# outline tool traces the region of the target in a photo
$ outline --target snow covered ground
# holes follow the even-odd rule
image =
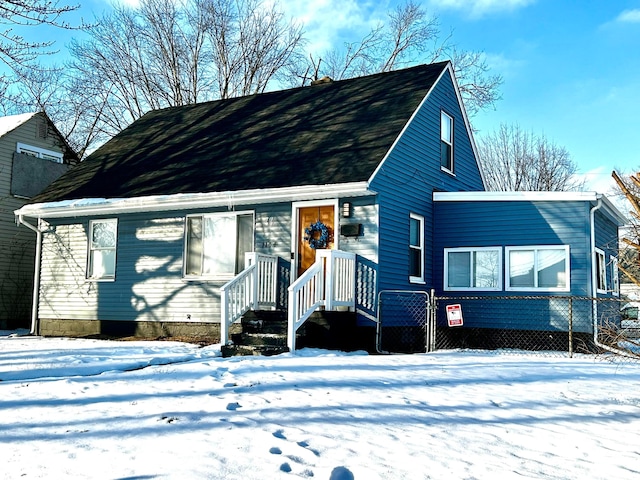
[[[270,357],[220,358],[219,345],[202,348],[177,342],[122,342],[13,336],[0,331],[0,479],[285,479],[308,478],[328,480],[431,479],[640,479],[640,362],[615,363],[596,356],[554,357],[467,351],[446,351],[430,354],[379,356],[312,350]]]

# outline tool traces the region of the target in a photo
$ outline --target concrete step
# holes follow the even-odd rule
[[[286,334],[274,333],[264,333],[242,332],[244,333],[233,334],[231,337],[232,342],[237,345],[268,346],[287,346],[287,338]]]
[[[287,344],[287,334],[288,328],[287,313],[282,311],[250,311],[245,314],[240,322],[241,332],[232,334],[231,338],[232,344],[221,348],[224,357],[244,355],[274,355],[289,351]],[[349,350],[349,341],[355,336],[356,318],[355,312],[333,312],[319,311],[313,313],[309,319],[298,329],[296,337],[296,345],[300,348],[307,347]]]
[[[249,311],[241,318],[242,331],[246,333],[282,334],[286,335],[288,322],[286,312],[276,311]]]
[[[221,347],[222,356],[226,358],[234,356],[257,356],[261,355],[266,356],[272,356],[288,352],[289,350],[287,346],[260,345],[234,345],[226,345]]]

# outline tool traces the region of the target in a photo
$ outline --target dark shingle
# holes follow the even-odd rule
[[[43,202],[85,198],[116,198],[166,194],[231,191],[250,189],[351,182],[367,180],[446,66],[445,62],[363,77],[293,89],[149,112],[95,152],[32,201]]]

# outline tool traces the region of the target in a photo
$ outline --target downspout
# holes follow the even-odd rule
[[[39,333],[38,314],[39,293],[41,260],[42,238],[42,233],[40,229],[25,221],[22,215],[18,215],[18,222],[36,233],[36,238],[35,267],[32,306],[30,335],[36,335]]]
[[[591,258],[591,293],[593,298],[592,303],[593,327],[593,340],[595,345],[603,349],[613,353],[620,354],[621,351],[603,344],[598,341],[598,330],[597,307],[597,264],[595,238],[595,212],[602,207],[602,198],[598,194],[597,199],[597,204],[590,209],[590,226]]]

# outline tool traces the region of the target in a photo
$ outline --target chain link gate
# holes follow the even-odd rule
[[[384,290],[378,293],[378,310],[376,336],[376,348],[379,353],[408,353],[429,352],[435,350],[435,311],[431,307],[432,303],[429,294],[423,291],[389,290]]]

